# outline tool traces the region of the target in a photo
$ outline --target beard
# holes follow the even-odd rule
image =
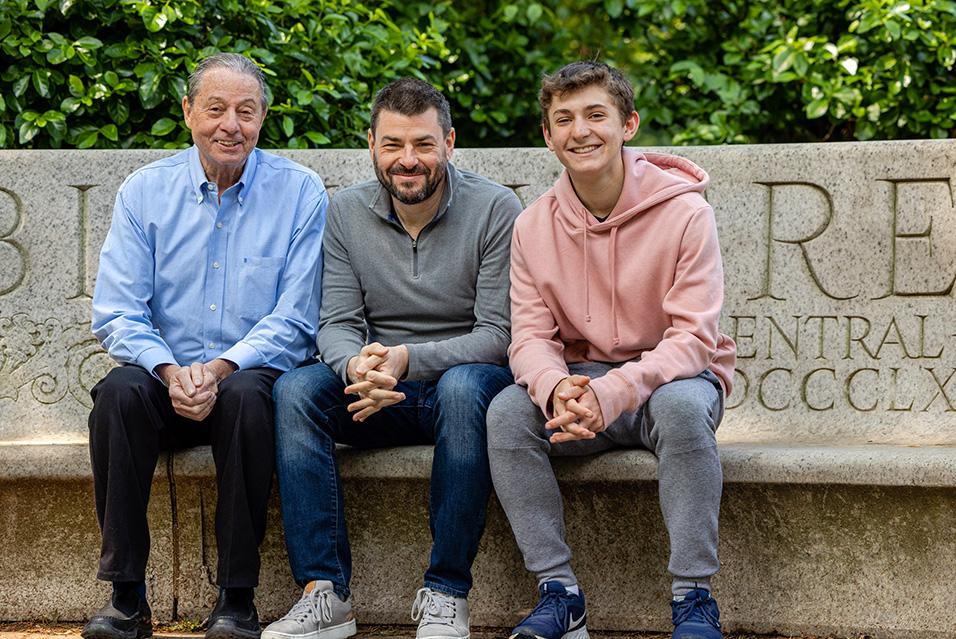
[[[374,165],[376,176],[384,188],[395,198],[404,204],[411,205],[417,204],[426,200],[434,194],[443,181],[446,173],[447,160],[443,158],[436,164],[434,171],[421,163],[412,169],[406,169],[397,163],[388,169],[381,167],[376,153]],[[419,188],[410,187],[400,188],[392,176],[413,176],[419,175],[424,176],[424,184]]]

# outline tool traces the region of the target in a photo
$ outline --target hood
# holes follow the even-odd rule
[[[574,229],[586,228],[590,232],[598,233],[607,232],[656,205],[688,192],[703,192],[709,182],[709,176],[704,170],[688,159],[663,153],[643,153],[626,147],[622,149],[625,173],[623,189],[614,210],[603,220],[597,220],[581,202],[572,184],[568,170],[563,171],[554,187],[554,194],[559,205],[561,221],[572,234]]]
[[[612,326],[612,342],[614,346],[620,345],[620,319],[618,315],[617,290],[617,233],[620,226],[651,208],[685,193],[703,192],[710,179],[705,171],[689,160],[673,155],[657,153],[644,153],[626,147],[621,150],[624,166],[624,184],[616,206],[604,220],[599,220],[590,213],[580,200],[572,184],[568,170],[564,170],[553,188],[554,195],[558,204],[558,220],[570,237],[583,236],[584,302],[585,322],[591,323],[591,280],[588,237],[592,234],[609,234],[607,266],[610,283]]]

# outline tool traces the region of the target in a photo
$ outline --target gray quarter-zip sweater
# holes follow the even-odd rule
[[[438,379],[451,366],[466,363],[506,364],[510,333],[509,267],[512,225],[522,207],[516,195],[510,190],[474,173],[459,171],[449,163],[445,190],[434,218],[413,241],[392,211],[390,194],[374,179],[334,193],[328,210],[324,241],[324,265],[318,346],[320,358],[345,379],[348,361],[367,343],[377,341],[387,346],[406,344],[410,356],[406,380]]]

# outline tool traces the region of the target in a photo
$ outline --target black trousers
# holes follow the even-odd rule
[[[175,414],[165,385],[139,366],[121,366],[112,370],[91,391],[94,405],[89,418],[90,442],[96,509],[103,540],[97,578],[109,581],[144,581],[150,543],[147,510],[153,476],[160,452],[210,443],[215,463],[218,497],[215,520],[218,553],[217,582],[222,587],[257,587],[260,564],[258,547],[265,535],[266,510],[274,469],[274,420],[272,388],[281,371],[267,368],[240,370],[223,380],[213,411],[200,423]]]

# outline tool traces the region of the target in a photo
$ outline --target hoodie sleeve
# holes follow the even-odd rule
[[[532,400],[549,419],[548,406],[554,387],[569,374],[564,357],[564,346],[558,335],[559,327],[552,313],[539,293],[529,269],[526,255],[521,243],[519,225],[516,224],[512,240],[511,285],[512,341],[508,351],[510,363],[516,382],[527,387]]]
[[[673,284],[662,299],[662,311],[671,318],[671,324],[656,347],[643,353],[640,359],[626,364],[590,382],[599,402],[605,423],[610,424],[624,412],[637,410],[659,386],[677,379],[694,377],[709,367],[715,354],[719,338],[718,323],[723,301],[723,272],[714,214],[710,206],[695,211],[683,233]]]

